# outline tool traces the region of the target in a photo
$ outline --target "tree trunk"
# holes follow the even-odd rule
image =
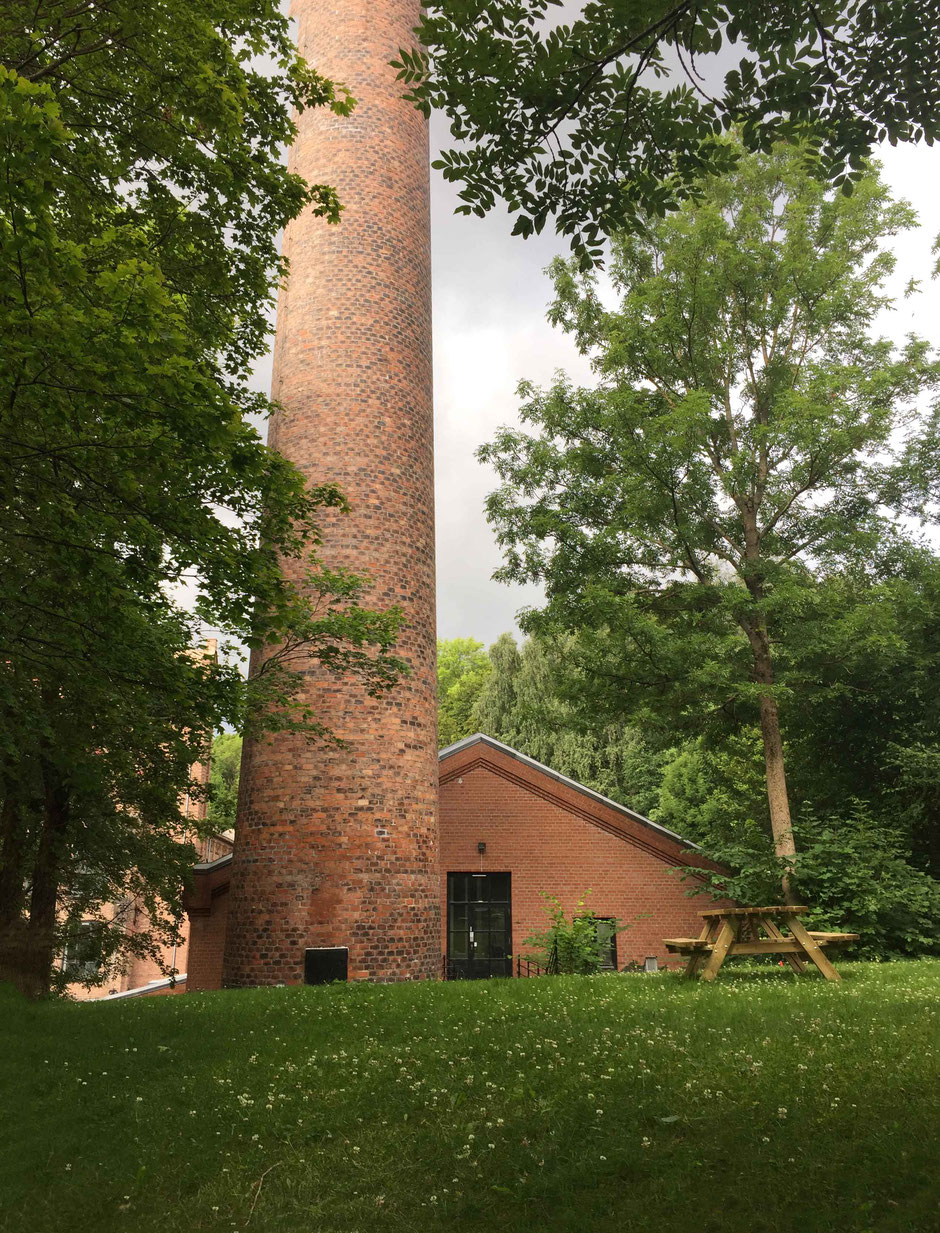
[[[21,917],[25,899],[25,888],[24,863],[26,840],[26,832],[19,803],[14,793],[8,786],[0,806],[0,929]]]
[[[760,696],[760,711],[765,763],[766,782],[771,828],[776,856],[786,861],[787,869],[782,878],[784,902],[796,903],[790,875],[796,853],[793,835],[777,702],[769,692]],[[761,685],[772,686],[774,681],[773,664],[766,630],[760,627],[753,631],[752,645],[754,652],[755,678]]]
[[[777,703],[771,691],[774,681],[774,667],[764,605],[765,597],[757,513],[759,498],[747,502],[742,511],[745,536],[745,569],[741,572],[746,586],[758,608],[753,618],[741,622],[752,649],[755,681],[768,690],[759,694],[761,726],[765,759],[765,773],[771,828],[776,856],[786,862],[781,882],[785,903],[796,903],[791,876],[796,851],[793,837]]]
[[[796,852],[793,836],[777,704],[774,698],[763,694],[760,699],[761,721],[765,760],[767,792],[775,852],[778,857],[786,859],[791,865]],[[784,878],[784,890],[789,891],[789,879]]]
[[[8,784],[0,810],[0,981],[8,981],[22,989],[22,972],[26,962],[27,937],[24,913],[25,901],[25,865],[26,831],[18,801]]]
[[[38,998],[48,994],[55,955],[59,884],[62,850],[70,818],[70,794],[57,769],[47,757],[41,760],[44,791],[44,807],[41,832],[32,871],[28,924],[21,930],[22,942],[8,977],[27,997]]]

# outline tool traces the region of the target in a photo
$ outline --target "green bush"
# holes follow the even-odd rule
[[[886,959],[940,952],[940,882],[908,863],[896,832],[875,818],[864,803],[855,801],[846,816],[822,818],[806,813],[794,827],[797,855],[793,881],[798,898],[811,909],[805,920],[813,926],[861,934],[861,940],[852,952],[861,957]],[[707,854],[731,871],[731,876],[709,875],[709,889],[750,905],[780,902],[782,865],[774,856],[769,836],[754,824],[744,827],[736,840],[707,846]]]
[[[533,934],[524,940],[524,945],[535,948],[534,958],[543,966],[562,974],[595,974],[601,971],[607,942],[612,934],[622,932],[628,927],[611,918],[598,919],[593,912],[584,907],[589,891],[578,900],[570,920],[566,914],[558,897],[542,891],[550,926],[543,932]]]

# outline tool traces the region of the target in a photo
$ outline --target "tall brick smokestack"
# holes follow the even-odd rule
[[[289,165],[309,181],[335,185],[346,208],[338,227],[306,213],[289,226],[284,240],[291,273],[278,305],[273,392],[284,408],[271,424],[270,442],[316,482],[336,481],[352,503],[352,514],[325,518],[324,562],[367,573],[375,580],[366,602],[382,607],[401,604],[409,624],[398,646],[414,674],[383,699],[370,699],[358,685],[315,672],[309,676],[309,699],[324,722],[349,743],[344,750],[309,745],[295,736],[279,736],[271,744],[246,742],[224,968],[227,987],[301,981],[306,947],[349,947],[349,979],[396,980],[437,976],[441,961],[437,832],[437,767],[428,136],[425,121],[401,96],[390,61],[414,40],[421,0],[293,0],[301,52],[319,71],[349,87],[358,104],[351,118],[336,118],[322,109],[302,114]]]

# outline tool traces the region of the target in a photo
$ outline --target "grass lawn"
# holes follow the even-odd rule
[[[841,986],[775,969],[726,969],[712,987],[683,982],[676,974],[550,978],[466,983],[279,989],[141,999],[105,1004],[28,1004],[0,989],[0,1228],[5,1233],[167,1233],[245,1229],[257,1233],[448,1230],[454,1233],[866,1233],[932,1233],[939,1227],[936,1138],[940,961],[841,966]]]

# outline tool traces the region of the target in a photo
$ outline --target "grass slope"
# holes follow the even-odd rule
[[[92,1004],[26,1004],[8,994],[0,999],[0,1228],[6,1233],[135,1233],[246,1229],[251,1233],[339,1233],[425,1230],[569,1233],[869,1233],[926,1233],[937,1228],[933,1123],[936,1102],[940,962],[923,961],[876,966],[842,964],[843,985],[774,970],[725,972],[714,986],[691,985],[672,975],[264,990]]]

